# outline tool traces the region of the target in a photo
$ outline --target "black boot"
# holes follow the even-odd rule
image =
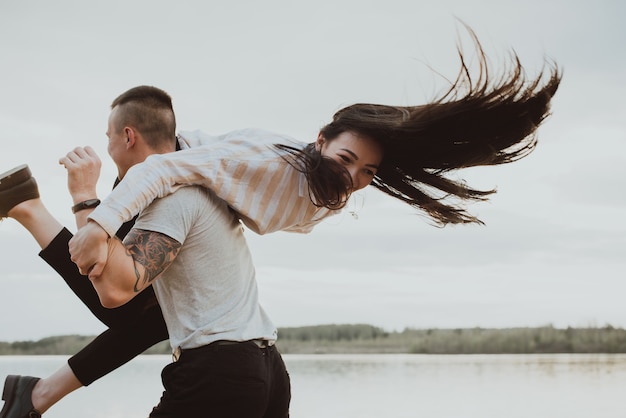
[[[5,402],[3,409],[0,412],[0,418],[41,418],[41,413],[35,409],[32,403],[32,392],[35,385],[40,379],[36,377],[14,375],[10,375],[6,377],[2,398]]]
[[[21,165],[0,175],[0,218],[8,217],[8,211],[18,204],[28,200],[38,198],[39,194],[37,184],[31,173],[30,168],[26,165]]]

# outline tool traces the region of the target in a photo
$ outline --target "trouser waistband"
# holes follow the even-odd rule
[[[172,358],[174,362],[178,361],[180,357],[183,352],[196,352],[208,349],[216,349],[221,346],[228,346],[246,344],[251,343],[255,344],[258,348],[263,349],[273,346],[275,342],[273,340],[259,339],[252,339],[254,340],[241,341],[219,340],[210,343],[206,345],[195,348],[187,349],[182,349],[180,346],[175,349],[172,354]]]

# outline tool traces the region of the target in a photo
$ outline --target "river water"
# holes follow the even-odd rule
[[[283,355],[292,379],[292,399],[291,416],[295,418],[337,417],[342,418],[384,417],[389,418],[518,418],[557,417],[578,418],[626,418],[626,405],[623,400],[626,389],[626,355],[560,355]],[[170,356],[140,356],[127,365],[88,387],[76,391],[45,414],[45,418],[109,418],[146,417],[161,395],[160,369],[170,361]],[[0,379],[9,374],[48,375],[66,361],[66,356],[0,356]]]

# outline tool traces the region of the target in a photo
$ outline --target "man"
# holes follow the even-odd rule
[[[198,413],[203,416],[238,417],[288,416],[289,380],[280,355],[275,349],[276,330],[259,305],[251,258],[238,220],[225,203],[206,190],[188,188],[156,203],[144,212],[124,243],[113,239],[110,246],[114,257],[100,277],[94,279],[94,284],[103,303],[109,307],[151,293],[153,280],[165,315],[171,342],[176,350],[178,361],[164,369],[163,380],[166,389],[159,405],[150,416],[184,416]],[[129,90],[113,102],[108,131],[109,141],[108,151],[118,167],[119,179],[123,178],[130,167],[144,160],[149,155],[174,151],[176,147],[174,114],[169,96],[161,90],[145,86]],[[95,203],[95,182],[99,173],[99,160],[90,148],[77,148],[60,161],[68,170],[68,185],[76,206],[78,226],[84,225],[88,213]],[[19,417],[22,410],[7,404],[27,403],[17,395],[6,402],[8,417]],[[16,380],[15,393],[32,390],[34,380]],[[15,208],[8,216],[17,217]]]
[[[172,346],[176,350],[177,360],[163,370],[164,395],[151,417],[192,416],[245,417],[288,416],[289,392],[288,377],[280,355],[275,349],[276,329],[259,305],[253,263],[238,219],[225,202],[205,189],[193,187],[183,189],[154,203],[141,214],[123,243],[116,239],[110,239],[111,259],[100,276],[92,280],[104,307],[121,306],[152,284],[159,300],[168,329]],[[153,139],[137,127],[123,97],[113,108],[109,121],[109,152],[118,166],[120,179],[135,162],[135,148],[143,156],[145,147],[159,152],[174,151],[175,143],[171,138],[169,144],[151,143]],[[69,157],[63,164],[76,164]]]

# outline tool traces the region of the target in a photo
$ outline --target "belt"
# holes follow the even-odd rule
[[[258,348],[262,349],[270,347],[274,345],[275,341],[271,340],[261,339],[255,339],[253,340],[241,341],[219,340],[212,342],[207,345],[192,349],[183,349],[179,346],[173,351],[172,356],[173,362],[178,361],[183,351],[187,351],[205,348],[209,347],[226,346],[236,345],[248,343],[254,343]]]

